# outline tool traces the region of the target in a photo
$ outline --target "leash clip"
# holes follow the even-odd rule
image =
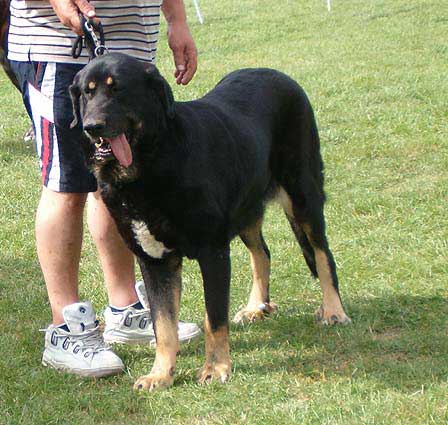
[[[94,47],[93,54],[95,57],[100,56],[104,54],[109,52],[105,45],[105,41],[103,28],[101,23],[96,24],[92,19],[88,19],[90,20],[85,20],[84,24],[85,32],[85,38],[89,33],[89,37],[93,42]],[[95,30],[97,30],[100,36],[99,40],[97,36]],[[86,45],[87,43],[87,37],[86,39]]]
[[[83,14],[79,14],[79,16],[84,35],[82,36],[78,36],[72,46],[72,56],[77,59],[81,54],[84,45],[89,51],[89,55],[90,59],[100,56],[109,52],[105,44],[104,30],[101,22],[97,23],[91,18],[87,19]]]

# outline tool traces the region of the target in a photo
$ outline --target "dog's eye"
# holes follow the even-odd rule
[[[96,82],[92,80],[84,87],[84,92],[87,94],[93,93],[96,90],[97,84]]]

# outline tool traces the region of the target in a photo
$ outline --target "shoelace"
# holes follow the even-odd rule
[[[150,315],[150,309],[148,308],[142,308],[144,309],[136,310],[134,311],[136,312],[131,312],[126,315],[126,317],[132,318],[141,316],[145,314],[145,313],[149,313],[149,315]],[[186,323],[185,321],[179,320],[179,323]],[[149,316],[149,320],[151,320],[151,316],[150,316]],[[119,313],[112,313],[115,314],[121,314]]]
[[[151,314],[150,313],[150,309],[142,308],[144,309],[136,310],[134,311],[136,312],[132,312],[128,314],[128,317],[132,318],[137,317],[139,317],[147,313]]]
[[[87,356],[91,354],[95,354],[102,351],[107,351],[111,349],[108,345],[106,345],[99,330],[99,326],[96,327],[88,331],[86,331],[80,334],[68,333],[64,335],[56,334],[53,336],[58,339],[62,338],[67,339],[69,345],[79,345],[81,351]],[[47,332],[50,328],[40,329],[41,332]]]
[[[150,314],[150,309],[144,309],[146,308],[139,310],[134,313],[129,313],[128,317],[132,318],[141,316],[142,315],[145,313],[149,313]],[[181,324],[188,323],[182,320],[180,320],[179,319],[178,324]],[[151,317],[150,315],[149,320],[152,322]]]

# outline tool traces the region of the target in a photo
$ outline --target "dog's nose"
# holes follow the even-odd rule
[[[83,128],[85,132],[94,137],[100,136],[104,130],[106,126],[106,125],[105,121],[99,120],[88,120],[83,123]]]

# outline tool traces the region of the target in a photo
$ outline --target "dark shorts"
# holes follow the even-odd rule
[[[40,166],[42,178],[42,184],[53,191],[61,192],[82,193],[96,191],[97,185],[95,178],[86,166],[80,143],[82,132],[80,127],[71,129],[70,125],[73,119],[72,106],[68,88],[72,82],[75,75],[84,65],[43,62],[23,62],[11,61],[11,67],[19,82],[25,106],[33,122],[36,138],[37,150],[40,160]]]

